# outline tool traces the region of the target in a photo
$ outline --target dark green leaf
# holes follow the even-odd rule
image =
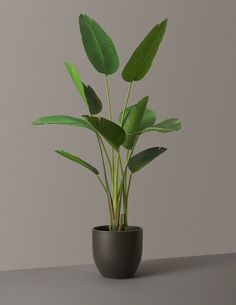
[[[124,123],[123,126],[124,129],[126,134],[126,138],[123,144],[123,146],[127,149],[132,149],[133,146],[135,142],[137,135],[135,135],[139,132],[141,124],[144,114],[145,110],[148,100],[148,96],[146,96],[140,101],[132,107],[128,114],[125,117]]]
[[[112,74],[118,70],[119,64],[119,59],[114,45],[111,39],[98,23],[87,15],[80,14],[79,19],[80,30],[84,47],[87,55],[90,61],[96,70],[101,73],[108,75]]]
[[[122,127],[121,127],[113,122],[102,117],[101,118],[90,116],[84,116],[86,119],[100,135],[104,137],[109,144],[116,150],[118,151],[120,146],[122,145],[124,141],[126,136],[125,132]]]
[[[146,128],[141,132],[157,131],[162,133],[166,133],[180,130],[181,128],[181,123],[180,123],[178,118],[169,118],[171,119],[167,119],[151,127]]]
[[[93,127],[90,125],[88,121],[80,118],[74,118],[74,117],[59,115],[61,116],[49,116],[40,118],[31,123],[34,125],[45,125],[49,124],[66,125],[80,127],[87,128],[94,131]]]
[[[72,80],[80,95],[84,103],[87,105],[87,101],[84,90],[83,84],[77,71],[75,67],[72,65],[68,63],[65,63],[65,66]]]
[[[94,167],[85,161],[74,155],[70,154],[70,153],[63,150],[59,150],[55,151],[55,152],[62,156],[79,164],[88,169],[92,172],[97,175],[99,174],[99,171]]]
[[[146,74],[150,68],[152,64],[154,58],[157,52],[165,32],[167,24],[167,18],[164,21],[154,27],[148,34],[140,44],[134,52],[126,65],[123,70],[122,75],[124,80],[129,82],[141,80]]]
[[[102,104],[100,99],[95,92],[91,86],[87,86],[84,84],[83,83],[84,89],[84,90],[86,97],[90,113],[93,114],[98,114],[102,109]]]
[[[153,147],[148,149],[147,149],[133,156],[130,160],[128,164],[128,166],[131,172],[134,173],[140,170],[141,169],[153,160],[158,156],[166,151],[167,149],[163,147]]]

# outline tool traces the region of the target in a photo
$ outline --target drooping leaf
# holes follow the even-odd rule
[[[124,141],[126,136],[125,132],[122,127],[111,121],[102,117],[98,118],[99,117],[88,116],[84,116],[85,118],[101,136],[103,136],[106,141],[116,150],[118,151],[120,146],[122,145]]]
[[[98,114],[102,109],[102,104],[100,99],[95,92],[91,86],[83,84],[84,88],[84,90],[88,105],[90,113],[93,114]]]
[[[142,130],[142,133],[152,131],[157,131],[162,133],[166,133],[180,130],[181,128],[181,123],[178,118],[169,118],[171,119],[167,119],[151,127],[146,128]]]
[[[125,148],[131,150],[135,142],[137,135],[140,129],[141,124],[145,110],[148,100],[148,96],[146,96],[140,101],[132,107],[130,111],[125,118],[125,120],[123,125],[123,129],[124,129],[126,134],[126,138],[123,144]]]
[[[147,149],[133,156],[130,160],[128,164],[128,166],[131,172],[134,173],[140,170],[141,169],[153,160],[158,156],[166,151],[167,149],[163,147],[153,147],[148,149]]]
[[[145,108],[145,109],[142,120],[140,126],[140,131],[141,131],[146,128],[150,127],[154,125],[156,120],[156,115],[155,111],[148,109],[150,108]],[[128,116],[128,115],[132,109],[132,108],[136,106],[134,105],[131,106],[126,108],[124,116],[123,123],[125,122]],[[121,122],[122,114],[124,112],[121,112],[119,116],[119,122]]]
[[[67,70],[73,82],[81,97],[84,103],[87,105],[87,101],[84,90],[83,84],[77,71],[76,68],[72,65],[68,63],[65,63],[66,70]]]
[[[141,80],[146,74],[150,68],[152,64],[154,58],[157,52],[164,35],[166,29],[167,23],[167,19],[166,19],[154,27],[153,28],[144,39],[136,49],[132,55],[128,62],[124,68],[122,74],[123,79],[128,82],[137,81]]]
[[[81,14],[79,17],[79,22],[83,45],[87,55],[90,61],[96,70],[101,73],[108,75],[112,74],[118,70],[119,64],[119,59],[114,45],[111,39],[99,24],[94,20],[88,16]]]
[[[92,172],[97,175],[99,174],[99,171],[94,167],[85,161],[74,155],[70,154],[70,153],[63,150],[56,150],[55,152],[62,156],[79,164],[86,168]]]
[[[84,119],[67,116],[60,115],[58,116],[48,116],[39,118],[32,122],[33,125],[44,125],[51,124],[62,125],[66,125],[80,127],[87,128],[94,131],[94,128],[90,125],[88,121]]]

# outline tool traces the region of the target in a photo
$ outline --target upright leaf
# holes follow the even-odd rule
[[[65,63],[66,70],[67,70],[73,82],[81,97],[84,103],[87,105],[87,101],[84,90],[83,84],[77,71],[76,68],[72,65],[68,63]]]
[[[86,168],[92,172],[97,175],[99,174],[99,171],[94,167],[85,161],[74,155],[70,154],[70,153],[63,150],[56,150],[55,152],[64,157],[81,165]]]
[[[100,135],[104,137],[104,138],[114,149],[118,151],[120,146],[122,145],[125,140],[126,135],[125,132],[122,127],[121,127],[113,122],[102,117],[101,118],[90,116],[84,116],[86,119]]]
[[[102,104],[100,99],[95,92],[91,86],[83,84],[84,88],[84,90],[86,97],[90,113],[93,114],[98,114],[102,109]]]
[[[87,55],[90,61],[96,70],[101,73],[108,75],[112,74],[118,70],[119,64],[119,59],[114,45],[111,39],[99,24],[94,20],[88,16],[81,14],[79,17],[80,30],[84,47]]]
[[[146,74],[150,68],[152,64],[154,58],[157,52],[164,35],[166,29],[167,23],[167,18],[164,21],[154,27],[148,34],[140,44],[134,52],[126,65],[123,70],[122,75],[123,79],[128,82],[137,81],[141,80]]]
[[[128,166],[131,172],[134,173],[140,170],[141,169],[153,160],[158,156],[166,151],[167,149],[163,147],[153,147],[148,149],[147,149],[133,156],[130,160],[128,164]]]
[[[32,122],[33,125],[44,125],[51,124],[62,125],[66,125],[80,127],[89,129],[94,131],[94,128],[90,125],[88,121],[84,119],[67,116],[59,115],[61,116],[48,116],[39,118]]]
[[[140,101],[132,107],[129,113],[125,116],[125,120],[123,126],[124,129],[126,134],[126,138],[123,144],[125,148],[131,150],[135,142],[137,135],[140,129],[141,124],[145,110],[148,100],[148,96],[146,96]]]
[[[145,108],[145,109],[142,120],[140,125],[140,129],[141,131],[145,129],[145,128],[152,127],[155,123],[156,119],[156,115],[155,111],[148,109],[150,108]],[[135,105],[133,105],[131,106],[126,108],[124,116],[123,123],[125,122],[130,112]],[[119,122],[121,122],[122,115],[123,111],[122,111],[119,116]]]
[[[169,118],[171,119],[167,119],[153,126],[146,128],[142,130],[142,133],[151,131],[155,131],[163,133],[167,133],[180,130],[181,128],[181,123],[178,118]]]

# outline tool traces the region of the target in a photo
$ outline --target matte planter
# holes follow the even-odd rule
[[[124,231],[119,232],[109,231],[108,226],[100,226],[93,228],[92,233],[93,257],[96,265],[98,269],[102,276],[110,278],[115,278],[119,279],[132,277],[136,271],[140,263],[142,255],[143,235],[143,229],[139,227],[134,226],[130,226]]]

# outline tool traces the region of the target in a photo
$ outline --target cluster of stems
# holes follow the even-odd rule
[[[104,177],[97,176],[106,194],[108,203],[110,218],[110,222],[109,229],[112,231],[121,231],[128,227],[128,200],[132,176],[132,173],[127,172],[128,167],[128,163],[133,154],[134,148],[138,138],[138,135],[137,137],[132,149],[133,150],[126,150],[126,156],[124,161],[122,158],[120,151],[116,151],[112,146],[109,152],[103,140],[98,134],[97,139],[101,156],[102,161],[103,173]],[[107,103],[108,119],[112,121],[112,116],[111,101],[109,87],[108,77],[105,75],[105,87]],[[128,87],[128,91],[125,98],[124,105],[120,122],[120,126],[122,127],[124,122],[124,116],[128,103],[131,91],[132,81]]]

